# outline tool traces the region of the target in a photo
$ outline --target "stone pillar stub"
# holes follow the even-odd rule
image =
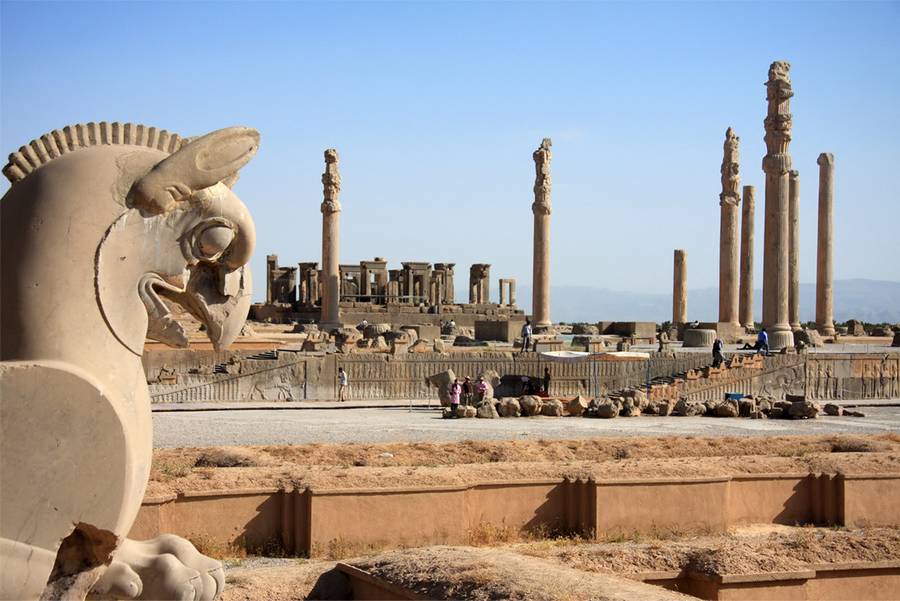
[[[744,186],[741,225],[740,287],[739,296],[739,319],[742,326],[751,329],[754,325],[754,292],[753,288],[754,248],[755,187],[751,186]]]
[[[326,166],[322,178],[324,198],[320,208],[323,216],[322,255],[322,286],[320,326],[323,330],[340,326],[340,274],[339,270],[340,248],[340,226],[339,221],[341,206],[339,199],[341,184],[341,179],[338,168],[338,152],[334,149],[327,149],[324,153]]]
[[[673,287],[673,315],[672,320],[673,324],[681,324],[687,322],[687,270],[686,251],[682,249],[675,249],[674,254]]]
[[[816,161],[819,167],[818,215],[817,258],[816,302],[816,322],[818,331],[825,336],[833,336],[835,332],[833,314],[833,207],[834,181],[834,156],[829,153],[821,153]]]
[[[534,188],[534,200],[532,207],[534,218],[533,261],[533,323],[536,330],[548,329],[552,324],[550,317],[550,236],[551,194],[552,183],[550,169],[550,165],[552,158],[550,138],[544,138],[537,150],[533,152],[536,174]]]
[[[789,257],[788,263],[789,273],[789,289],[788,293],[789,315],[789,323],[793,331],[801,330],[800,317],[800,286],[799,263],[800,246],[799,239],[800,193],[800,179],[798,170],[790,170],[789,177]]]
[[[722,191],[719,197],[720,203],[719,292],[719,322],[729,324],[735,327],[739,327],[739,271],[738,222],[740,199],[739,152],[739,138],[730,126],[726,132],[724,146],[723,160],[720,171]]]
[[[792,118],[790,112],[790,99],[793,95],[789,74],[791,65],[783,60],[771,63],[768,74],[767,89],[768,113],[764,122],[767,153],[762,163],[765,174],[765,216],[763,294],[763,325],[768,331],[770,349],[777,349],[793,346],[793,336],[789,321],[789,203],[789,174],[792,164],[789,148],[791,138]]]

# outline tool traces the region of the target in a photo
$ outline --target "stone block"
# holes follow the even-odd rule
[[[513,343],[520,332],[521,326],[515,322],[507,320],[476,320],[474,324],[474,332],[476,340],[486,340]]]
[[[523,415],[528,417],[540,415],[543,403],[542,399],[540,397],[532,395],[527,395],[518,400]]]
[[[684,341],[683,346],[693,348],[703,348],[707,347],[711,348],[715,340],[717,332],[711,329],[687,329],[684,333]]]
[[[410,329],[416,332],[418,339],[434,340],[440,338],[441,332],[440,326],[435,324],[414,324],[410,325],[405,325],[401,326],[400,330]]]

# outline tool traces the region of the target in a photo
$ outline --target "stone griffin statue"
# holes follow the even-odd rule
[[[0,427],[0,599],[81,598],[214,599],[225,584],[221,564],[198,553],[190,543],[173,535],[137,542],[126,538],[141,505],[149,475],[152,451],[150,400],[141,361],[145,338],[186,347],[187,334],[171,316],[165,300],[180,304],[203,323],[216,350],[228,346],[238,334],[249,310],[251,280],[247,264],[255,246],[255,229],[247,208],[230,189],[239,171],[258,150],[259,136],[256,130],[235,126],[189,140],[142,124],[88,123],[52,131],[12,154],[3,172],[13,184],[0,203],[2,286],[0,290]]]

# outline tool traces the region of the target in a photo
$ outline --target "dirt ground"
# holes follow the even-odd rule
[[[900,560],[900,530],[892,528],[873,528],[858,530],[763,525],[743,530],[739,529],[729,535],[660,540],[643,540],[601,543],[574,543],[565,539],[530,542],[513,545],[512,549],[521,553],[555,560],[565,565],[577,565],[581,570],[632,575],[662,571],[685,571],[711,575],[726,575],[794,571],[821,564]]]
[[[764,525],[741,528],[727,535],[681,538],[632,540],[598,543],[569,538],[547,539],[514,544],[472,547],[441,546],[393,551],[344,561],[432,599],[542,599],[547,601],[582,599],[671,599],[688,598],[628,581],[655,572],[693,572],[714,576],[802,570],[822,564],[897,560],[900,556],[900,529],[878,528],[858,530]],[[227,587],[223,597],[224,601],[277,600],[341,597],[341,576],[334,571],[335,561],[249,559],[227,570]]]
[[[750,438],[723,437],[603,438],[580,440],[490,441],[466,441],[459,443],[319,444],[268,446],[155,449],[147,496],[151,497],[186,491],[260,488],[383,488],[387,482],[395,486],[452,485],[489,481],[573,477],[605,479],[642,477],[705,476],[754,473],[823,472],[861,473],[900,472],[900,436],[892,433],[853,438],[839,435]]]

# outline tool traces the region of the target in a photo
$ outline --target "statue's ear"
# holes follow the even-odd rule
[[[232,127],[215,131],[192,140],[177,151],[154,166],[151,171],[136,181],[126,197],[129,205],[155,214],[165,212],[177,202],[196,191],[226,180],[233,183],[239,170],[253,157],[259,147],[259,134],[255,129],[243,127]]]

